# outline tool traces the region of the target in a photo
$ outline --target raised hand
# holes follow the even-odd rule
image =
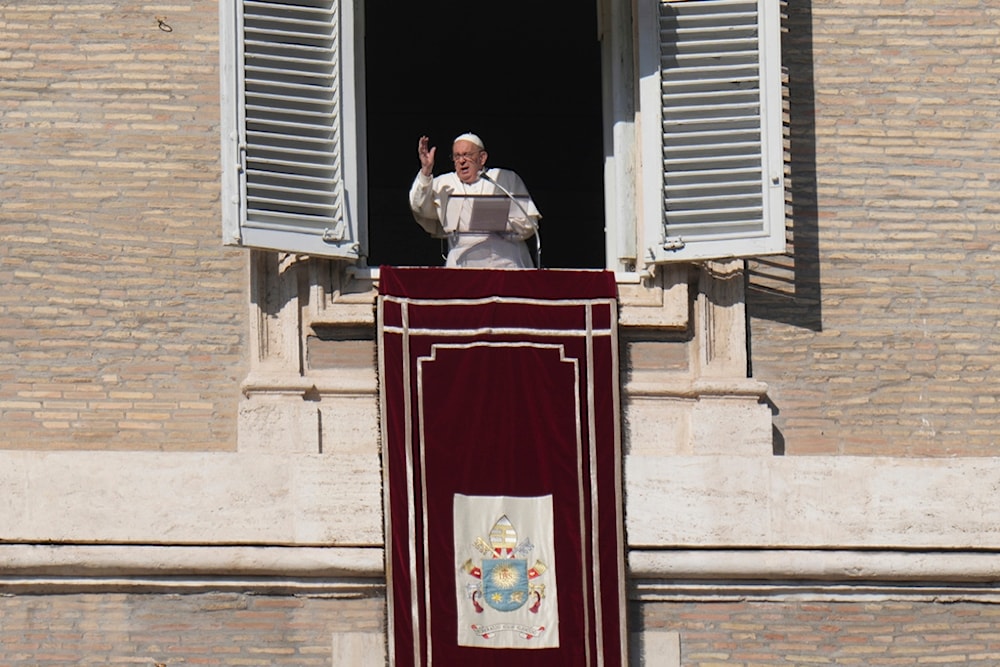
[[[426,136],[421,136],[418,143],[418,155],[421,165],[421,172],[427,176],[432,176],[436,151],[436,147],[429,147],[429,138]]]

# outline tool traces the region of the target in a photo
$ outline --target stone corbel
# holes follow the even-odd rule
[[[688,280],[688,272],[689,268],[687,264],[668,264],[652,267],[648,273],[618,275],[619,311],[619,324],[624,327],[647,327],[672,330],[685,330],[689,325]]]
[[[746,323],[743,260],[705,262],[699,266],[699,291],[696,302],[696,339],[699,343],[698,375],[703,378],[745,378],[747,374]]]
[[[310,266],[310,297],[308,306],[304,313],[304,326],[308,327],[315,323],[326,325],[353,327],[370,327],[374,338],[375,315],[374,311],[377,292],[377,271],[369,269],[360,269],[349,263],[333,260],[316,260]]]
[[[301,346],[299,332],[300,325],[299,304],[303,262],[295,255],[256,250],[249,253],[250,269],[251,354],[250,363],[251,373],[301,373]]]

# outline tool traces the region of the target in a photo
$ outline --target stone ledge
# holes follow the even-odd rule
[[[624,327],[684,330],[689,324],[689,294],[688,281],[689,263],[678,263],[659,266],[655,271],[639,273],[616,272],[619,295],[619,324]],[[366,269],[345,265],[336,272],[338,288],[333,289],[330,303],[310,314],[309,323],[349,326],[375,326],[375,304],[380,270],[376,268]]]
[[[1000,551],[942,551],[775,549],[673,549],[667,550],[631,550],[628,556],[628,569],[633,579],[680,581],[749,581],[756,580],[775,581],[876,582],[994,583],[1000,581]]]
[[[631,380],[623,384],[623,394],[628,397],[700,398],[705,397],[743,399],[748,397],[762,399],[766,396],[768,384],[749,378],[735,378],[703,379],[681,379],[673,381],[665,378],[654,381]]]
[[[4,576],[72,576],[107,577],[194,576],[321,578],[380,578],[384,576],[384,550],[380,547],[314,547],[219,545],[160,545],[0,544],[0,573]]]
[[[7,593],[48,593],[57,594],[116,591],[165,593],[242,592],[261,594],[286,594],[344,598],[385,597],[383,551],[381,547],[333,547],[144,545],[0,544],[0,588]]]
[[[315,371],[305,376],[295,372],[266,372],[256,371],[249,374],[241,384],[241,391],[245,397],[261,395],[277,396],[312,397],[327,395],[365,396],[377,395],[378,384],[374,364],[371,368],[361,369],[343,369]]]
[[[747,549],[681,549],[677,550],[631,550],[628,559],[630,599],[642,602],[671,601],[778,600],[871,601],[896,599],[948,602],[967,600],[1000,604],[1000,560],[997,551],[922,552],[895,550]],[[186,593],[232,591],[262,594],[287,594],[345,598],[385,597],[383,549],[368,547],[209,546],[161,545],[0,544],[0,585],[6,593],[57,593],[109,591]]]

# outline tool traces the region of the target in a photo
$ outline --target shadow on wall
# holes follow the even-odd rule
[[[786,448],[785,437],[779,428],[773,423],[773,419],[779,415],[780,411],[777,405],[768,397],[764,397],[764,403],[768,406],[772,413],[772,455],[777,456],[784,456],[786,452]]]
[[[787,249],[786,254],[750,260],[747,265],[747,308],[749,317],[781,322],[815,331],[822,331],[816,170],[815,103],[811,0],[789,0],[783,28],[782,62],[787,71],[788,81],[785,92],[789,120],[786,129],[789,145],[786,161],[789,170],[786,205],[787,217],[786,227]]]

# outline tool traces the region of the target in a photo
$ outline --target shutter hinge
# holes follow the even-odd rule
[[[681,237],[667,237],[664,241],[662,246],[663,250],[674,251],[683,249],[686,245],[686,244]]]

